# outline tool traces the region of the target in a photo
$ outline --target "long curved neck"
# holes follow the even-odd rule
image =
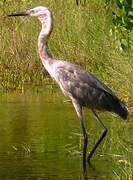
[[[39,17],[40,22],[41,20],[42,28],[38,38],[38,46],[39,54],[43,64],[44,64],[46,63],[44,62],[49,60],[51,56],[48,52],[47,41],[47,39],[51,32],[52,26],[52,21],[50,11],[49,13],[46,17],[44,16]]]

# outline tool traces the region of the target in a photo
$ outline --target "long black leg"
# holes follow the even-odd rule
[[[83,133],[83,165],[85,170],[86,166],[86,161],[87,157],[86,159],[87,150],[88,138],[88,136],[83,122],[83,119],[80,119],[82,129]]]
[[[74,100],[72,101],[78,116],[80,120],[82,130],[83,134],[83,169],[85,173],[86,169],[86,164],[87,156],[86,155],[87,151],[88,137],[84,124],[82,110],[82,106],[80,106],[80,104],[76,101]]]
[[[99,145],[105,137],[107,133],[108,130],[107,129],[102,122],[94,110],[92,110],[92,112],[95,118],[99,124],[102,129],[103,129],[102,133],[100,137],[93,148],[89,154],[87,158],[88,164],[90,161],[90,160],[92,157],[95,151]]]

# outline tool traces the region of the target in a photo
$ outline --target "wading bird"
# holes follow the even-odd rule
[[[78,66],[68,62],[54,59],[48,52],[47,43],[47,39],[51,33],[52,27],[52,15],[49,9],[46,7],[39,6],[32,9],[27,10],[24,12],[10,14],[7,16],[34,16],[38,18],[42,24],[42,28],[38,38],[38,49],[41,61],[42,61],[43,65],[48,72],[51,76],[57,83],[64,94],[69,97],[76,111],[78,117],[80,121],[83,133],[83,163],[86,167],[86,161],[89,162],[98,146],[107,134],[107,129],[102,122],[95,111],[97,110],[113,112],[117,114],[124,119],[126,119],[128,115],[128,111],[127,108],[122,101],[118,99],[110,89],[94,75],[83,70]],[[87,147],[88,139],[87,132],[84,125],[82,110],[83,107],[86,107],[91,110],[95,118],[102,129],[102,133],[100,137],[95,145],[90,152],[88,156],[86,155],[87,151]]]

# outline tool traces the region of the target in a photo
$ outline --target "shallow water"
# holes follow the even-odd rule
[[[81,157],[82,145],[82,136],[79,122],[76,116],[76,114],[72,106],[61,94],[57,93],[53,94],[49,93],[34,93],[28,92],[24,94],[15,93],[5,94],[0,95],[0,180],[20,180],[18,179],[27,180],[72,180],[83,179],[82,156]],[[105,140],[98,149],[92,161],[92,165],[87,167],[87,175],[86,179],[132,179],[133,161],[133,154],[132,150],[133,146],[133,124],[130,118],[127,122],[122,121],[117,117],[109,113],[100,113],[100,116],[107,127],[108,127],[109,131],[108,135]],[[100,129],[97,125],[91,114],[87,109],[84,112],[86,118],[85,121],[89,136],[89,139],[88,152],[100,134]]]

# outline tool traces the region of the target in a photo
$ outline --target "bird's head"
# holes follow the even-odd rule
[[[39,18],[44,17],[46,17],[51,14],[47,7],[39,6],[25,11],[23,12],[14,13],[7,15],[10,16],[34,16]]]
[[[43,26],[43,33],[48,34],[46,35],[50,34],[50,33],[52,30],[52,14],[50,10],[46,7],[41,6],[37,6],[37,7],[30,9],[27,10],[23,12],[11,13],[13,14],[8,14],[8,16],[30,16],[37,17],[41,22]]]

